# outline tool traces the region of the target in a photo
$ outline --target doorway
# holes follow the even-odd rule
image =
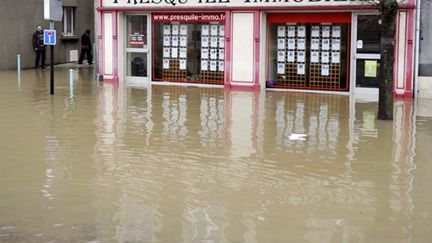
[[[380,69],[380,55],[381,23],[380,16],[376,14],[355,14],[353,17],[353,32],[354,36],[352,45],[353,49],[354,62],[352,74],[353,86],[354,93],[370,94],[374,98],[378,98],[379,77]]]
[[[125,48],[126,52],[125,61],[126,61],[125,66],[126,81],[134,83],[138,83],[142,84],[146,83],[150,81],[149,76],[150,64],[149,60],[150,54],[150,47],[149,37],[150,23],[149,18],[147,14],[130,14],[126,16],[126,35]]]

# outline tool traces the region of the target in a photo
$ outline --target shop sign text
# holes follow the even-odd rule
[[[151,7],[171,7],[175,6],[194,7],[218,6],[223,7],[255,7],[284,6],[313,5],[330,5],[363,4],[369,4],[368,1],[356,0],[103,0],[103,6],[110,6],[127,7],[134,6],[138,7],[142,6]]]

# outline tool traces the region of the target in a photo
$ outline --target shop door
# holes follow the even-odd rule
[[[144,83],[149,81],[149,74],[148,70],[150,70],[149,65],[150,48],[149,37],[149,30],[150,28],[148,15],[126,15],[126,55],[125,59],[126,61],[125,65],[126,71],[126,81],[133,82]]]
[[[355,44],[354,48],[355,50],[355,69],[354,76],[355,92],[365,92],[369,91],[373,94],[377,94],[379,83],[380,59],[380,19],[378,15],[356,15],[357,20]]]

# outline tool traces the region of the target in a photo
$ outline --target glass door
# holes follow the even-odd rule
[[[149,81],[149,55],[150,57],[149,48],[150,45],[149,40],[149,20],[148,15],[129,14],[131,15],[126,15],[126,56],[125,58],[126,62],[125,66],[126,70],[126,80],[134,82],[144,83]]]
[[[376,93],[379,86],[380,56],[380,40],[381,36],[380,31],[381,25],[379,16],[370,14],[371,15],[357,15],[357,28],[354,48],[355,50],[355,73],[354,71],[355,79],[355,88],[357,91],[365,88],[368,89],[376,89]]]

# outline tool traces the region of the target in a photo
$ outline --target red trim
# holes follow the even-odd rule
[[[260,11],[255,11],[254,16],[254,61],[253,65],[254,73],[254,81],[253,79],[254,86],[260,86],[259,80],[260,74],[260,47],[260,35],[261,31],[260,20]]]
[[[231,67],[231,37],[230,39],[232,30],[231,25],[231,11],[226,11],[225,16],[225,37],[224,35],[225,41],[225,76],[224,83],[225,87],[230,84],[232,68]]]
[[[320,23],[324,22],[333,23],[351,23],[351,12],[347,12],[345,13],[288,13],[290,14],[284,13],[272,13],[267,16],[267,22],[270,23],[295,22],[300,23]]]

